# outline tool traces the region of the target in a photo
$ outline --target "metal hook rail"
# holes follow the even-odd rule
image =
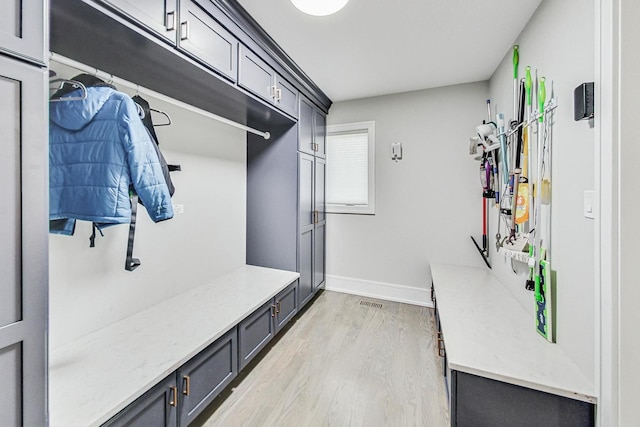
[[[134,90],[141,94],[145,94],[160,100],[223,123],[262,137],[267,141],[270,137],[270,133],[261,131],[218,115],[175,99],[150,89],[145,88],[139,85],[115,76],[112,74],[102,71],[56,53],[50,52],[49,60],[71,67],[83,72],[108,79],[115,84],[121,86]]]

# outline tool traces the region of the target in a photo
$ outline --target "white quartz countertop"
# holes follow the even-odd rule
[[[49,359],[49,397],[50,427],[94,426],[102,424],[178,368],[298,278],[298,273],[251,266],[244,266],[229,274],[215,279],[209,284],[195,288],[50,352]]]
[[[534,320],[489,269],[438,264],[433,264],[431,269],[446,352],[450,369],[468,373],[592,403],[596,402],[594,381],[588,379],[565,353],[559,345],[548,342],[535,331]]]

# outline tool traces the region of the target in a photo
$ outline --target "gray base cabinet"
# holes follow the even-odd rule
[[[176,385],[176,375],[172,374],[149,391],[135,401],[113,418],[103,425],[105,427],[145,427],[156,426],[173,427],[177,426],[177,411],[178,391]]]
[[[238,329],[239,369],[242,370],[271,340],[275,336],[276,332],[284,326],[298,312],[298,282],[296,281],[275,296],[274,299],[269,301],[255,311],[239,324]]]
[[[237,330],[235,327],[185,364],[176,372],[168,377],[127,407],[106,423],[104,427],[136,426],[143,427],[156,426],[173,427],[189,425],[220,393],[238,374],[237,357]]]
[[[455,427],[589,427],[595,426],[595,405],[585,402],[468,373],[450,369],[447,358],[445,343],[445,337],[442,332],[435,289],[432,283],[431,290],[431,299],[434,304],[434,318],[437,334],[437,349],[441,362],[440,369],[442,373],[450,409],[450,426]]]
[[[237,332],[234,328],[178,370],[179,394],[179,426],[185,426],[192,422],[220,393],[238,374],[237,341]]]

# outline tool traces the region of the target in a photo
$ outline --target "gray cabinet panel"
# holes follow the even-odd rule
[[[313,145],[313,135],[314,131],[313,122],[313,116],[314,112],[313,107],[306,99],[300,97],[299,110],[299,118],[298,125],[299,129],[298,150],[301,152],[309,154],[314,154]]]
[[[0,207],[0,220],[4,225],[0,231],[0,270],[2,274],[0,285],[0,382],[4,387],[0,407],[0,425],[15,425],[11,420],[15,419],[26,425],[46,425],[46,374],[47,358],[46,343],[48,271],[47,185],[48,157],[46,83],[46,70],[23,63],[0,55],[0,113],[3,118],[0,124],[0,148],[8,159],[0,170],[0,174],[5,202]],[[23,208],[28,202],[28,209]]]
[[[300,274],[299,283],[299,308],[302,308],[304,304],[310,300],[314,293],[312,268],[313,270],[313,258],[314,230],[313,227],[303,232],[299,235],[299,270]]]
[[[315,229],[314,244],[314,265],[313,269],[314,283],[314,291],[316,291],[325,283],[325,252],[326,230],[326,223],[316,225]]]
[[[316,150],[315,155],[325,159],[326,155],[326,119],[323,113],[316,109],[314,112],[314,138],[316,146]]]
[[[209,13],[206,8],[212,8],[211,3],[203,1],[183,0],[180,4],[179,43],[180,48],[235,82],[237,78],[237,70],[238,40],[216,21]],[[201,3],[209,3],[206,7],[201,6]]]
[[[295,87],[282,78],[278,76],[276,80],[276,85],[278,92],[276,106],[283,111],[295,117],[298,117],[298,106],[299,102],[298,97],[298,92]]]
[[[192,422],[206,407],[235,377],[238,372],[237,343],[237,331],[235,327],[183,366],[178,372],[178,380],[180,387],[180,406],[179,425],[185,426]]]
[[[297,313],[298,305],[298,282],[296,281],[282,291],[275,297],[276,307],[276,331],[284,327],[293,316]]]
[[[23,393],[22,382],[22,347],[21,343],[16,343],[0,350],[0,382],[3,386],[3,395],[7,397],[0,398],[0,426],[17,426],[22,425],[22,397]]]
[[[178,392],[176,386],[176,381],[175,374],[172,374],[149,391],[128,406],[114,417],[105,423],[103,427],[173,427],[177,426],[177,408]]]
[[[110,4],[136,21],[152,30],[153,32],[174,44],[176,43],[177,14],[176,5],[177,0],[107,0]]]
[[[275,332],[274,327],[275,306],[272,300],[270,300],[241,322],[238,327],[239,366],[239,370],[243,369],[273,337]]]
[[[326,177],[326,161],[317,157],[315,158],[315,174],[314,197],[315,210],[317,211],[317,222],[322,224],[326,219],[326,204],[325,199]]]
[[[240,46],[240,59],[238,83],[242,87],[273,104],[274,101],[275,79],[275,72],[263,61],[246,47]]]
[[[313,226],[314,183],[314,156],[298,153],[299,185],[299,227],[301,231],[308,227]]]
[[[3,284],[0,288],[0,328],[7,325],[20,321],[22,317],[22,285],[21,266],[22,262],[21,251],[21,173],[21,142],[20,137],[21,127],[21,81],[0,76],[0,95],[2,99],[0,106],[0,113],[3,119],[0,125],[0,130],[3,136],[0,140],[0,147],[6,160],[0,170],[0,180],[3,184],[3,195],[4,203],[0,204],[0,221],[3,225],[0,229],[0,268]]]
[[[2,2],[2,13],[0,13],[0,50],[13,56],[20,57],[39,64],[44,64],[46,51],[48,46],[46,41],[48,37],[44,30],[48,28],[46,24],[48,17],[48,11],[46,7],[47,2],[35,0],[7,0]]]

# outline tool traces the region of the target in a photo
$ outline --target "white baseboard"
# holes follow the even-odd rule
[[[430,297],[430,292],[428,289],[418,288],[395,284],[371,281],[331,275],[326,275],[326,290],[379,299],[428,307],[433,307]]]

